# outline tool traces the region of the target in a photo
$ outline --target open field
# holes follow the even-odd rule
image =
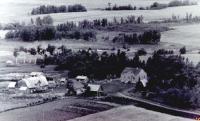
[[[195,46],[200,48],[200,43],[199,45],[200,41],[199,42],[200,35],[199,33],[200,29],[200,24],[195,24],[191,25],[178,26],[172,27],[175,29],[165,32],[162,33],[162,39],[160,39],[164,42],[178,43],[181,44],[191,46]]]
[[[13,110],[8,112],[0,113],[0,121],[64,121],[78,117],[85,115],[86,115],[89,113],[93,113],[105,110],[112,108],[112,106],[95,102],[93,101],[81,99],[71,97],[69,98],[68,98],[52,102],[36,106],[32,107],[28,107],[23,109],[19,109]]]
[[[144,108],[140,108],[133,106],[123,106],[125,107],[121,107],[117,108],[102,112],[95,114],[93,114],[79,118],[73,119],[69,121],[193,121],[193,120],[185,118],[178,117],[165,114],[151,111],[143,109]]]
[[[6,1],[1,1],[0,4],[2,6],[0,9],[0,14],[1,18],[0,23],[18,22],[26,21],[28,23],[33,16],[30,16],[29,11],[30,11],[35,7],[45,4],[50,4],[59,5],[64,4],[66,5],[80,3],[86,6],[90,10],[87,12],[73,13],[51,14],[54,19],[55,19],[55,23],[62,23],[66,21],[80,21],[86,19],[90,20],[100,18],[113,18],[114,16],[119,17],[127,16],[129,15],[133,15],[137,16],[142,15],[144,16],[145,21],[158,20],[171,17],[173,14],[178,15],[181,17],[185,17],[186,13],[191,13],[195,16],[200,16],[199,7],[199,5],[194,6],[174,7],[161,10],[147,10],[137,11],[139,10],[133,11],[109,11],[93,10],[99,8],[104,8],[107,6],[108,2],[115,4],[115,3],[119,5],[130,4],[138,6],[148,6],[154,2],[157,1],[161,3],[167,3],[172,0],[144,0],[142,1],[138,0],[134,0],[132,1],[126,0],[126,2],[123,0],[118,0],[115,2],[113,2],[109,0],[104,0],[100,1],[96,0],[92,1],[93,2],[86,0],[69,0],[67,1],[61,0],[58,2],[55,0],[40,0],[42,1],[36,0],[37,1],[32,0],[27,3],[25,0],[13,1],[15,0],[10,0]],[[176,13],[173,12],[176,11]]]

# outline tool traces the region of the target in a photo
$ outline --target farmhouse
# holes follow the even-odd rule
[[[146,86],[147,81],[148,83],[147,78],[147,74],[143,69],[139,68],[132,68],[128,67],[126,68],[122,71],[120,79],[121,79],[121,82],[128,83],[133,83],[135,84],[140,81],[143,85],[145,88]]]
[[[18,82],[18,86],[21,91],[25,91],[29,93],[31,93],[39,91],[44,91],[48,89],[48,82],[45,76],[38,72],[38,73],[33,72],[33,73],[30,74],[30,77],[25,78],[21,80]]]

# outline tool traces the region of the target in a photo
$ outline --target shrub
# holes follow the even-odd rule
[[[135,53],[139,56],[146,55],[147,53],[145,49],[143,48],[139,50]]]

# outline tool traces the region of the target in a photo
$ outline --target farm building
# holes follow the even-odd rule
[[[143,85],[145,88],[148,81],[147,80],[147,74],[143,69],[137,68],[132,68],[128,67],[126,68],[122,71],[120,79],[121,79],[121,82],[128,83],[133,83],[135,84],[140,81]]]
[[[86,90],[84,85],[80,82],[76,80],[69,80],[67,83],[67,89],[68,89],[67,93],[70,95],[79,95],[83,94]]]
[[[26,78],[23,79],[18,82],[18,87],[19,87],[21,91],[25,91],[29,93],[31,93],[39,91],[44,91],[48,89],[48,82],[45,76],[43,75],[37,75],[40,73],[32,73],[31,72],[30,77]]]
[[[6,66],[9,67],[13,67],[17,65],[11,60],[7,60],[9,61],[6,61]]]
[[[30,76],[33,77],[43,76],[45,74],[42,72],[32,72],[31,71]]]
[[[10,82],[8,85],[8,89],[14,89],[16,86],[16,82]]]
[[[82,83],[88,83],[89,80],[87,76],[78,76],[77,75],[76,80]]]
[[[103,87],[101,85],[95,84],[88,84],[89,92],[89,94],[94,95],[96,95],[98,97],[102,95],[103,93]]]
[[[37,63],[37,59],[43,59],[43,57],[42,56],[38,54],[34,55],[30,55],[32,54],[26,52],[20,51],[15,59],[17,60],[15,60],[16,62],[14,63],[19,64],[36,64]]]

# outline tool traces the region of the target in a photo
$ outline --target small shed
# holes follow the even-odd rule
[[[101,85],[95,84],[88,84],[88,86],[90,94],[96,94],[97,98],[98,97],[102,94],[103,94],[104,90],[103,92],[103,87]]]

